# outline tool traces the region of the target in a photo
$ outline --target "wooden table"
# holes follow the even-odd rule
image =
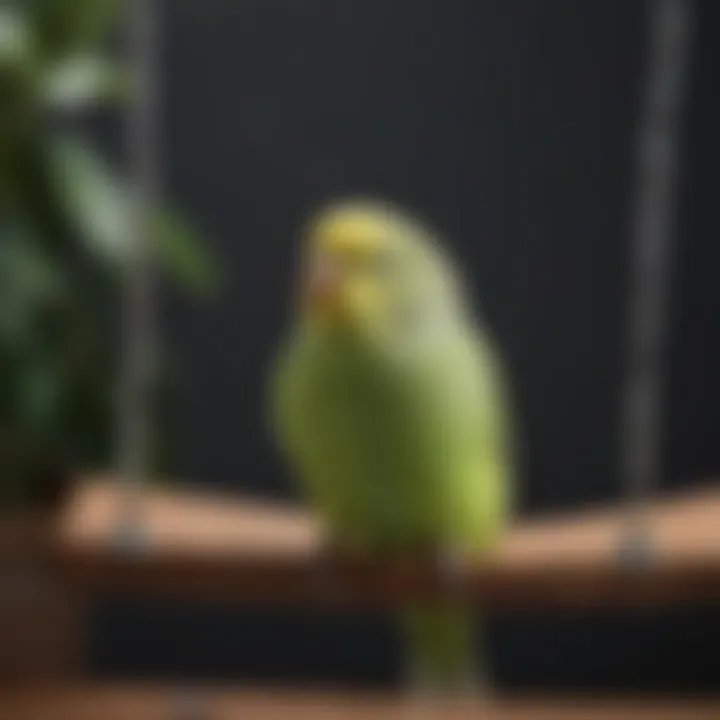
[[[402,718],[436,718],[446,720],[489,718],[493,720],[718,720],[720,716],[720,701],[706,700],[639,699],[635,698],[618,699],[568,698],[553,700],[522,699],[518,700],[498,700],[484,707],[439,706],[435,708],[389,697],[367,696],[363,694],[315,694],[299,691],[244,691],[219,689],[205,693],[202,707],[207,711],[203,716],[186,715],[187,720],[275,720],[395,720]],[[166,688],[120,686],[118,687],[22,691],[0,695],[0,717],[9,720],[176,720],[184,720],[177,690]]]

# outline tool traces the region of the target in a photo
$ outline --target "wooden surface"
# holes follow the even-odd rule
[[[65,681],[78,678],[82,669],[83,629],[81,600],[47,564],[46,546],[51,526],[48,518],[36,516],[7,517],[3,515],[0,519],[0,688],[37,681]]]
[[[431,564],[420,558],[373,562],[348,559],[336,565],[330,580],[318,570],[317,553],[322,537],[315,521],[304,511],[276,504],[180,490],[150,489],[143,496],[140,516],[145,535],[143,547],[136,553],[120,553],[113,539],[120,512],[119,486],[111,482],[90,482],[79,486],[60,522],[56,559],[70,578],[81,587],[112,592],[182,598],[212,598],[279,603],[391,604],[413,596],[435,593],[441,585]],[[611,508],[549,517],[518,523],[491,557],[469,569],[466,579],[467,591],[486,605],[539,607],[617,604],[651,604],[720,601],[720,489],[706,487],[658,500],[651,511],[652,535],[657,553],[654,563],[642,570],[629,570],[617,561],[622,524],[619,512]]]
[[[513,701],[498,700],[484,708],[443,705],[432,709],[426,705],[410,704],[406,700],[337,694],[321,696],[301,692],[273,691],[246,692],[227,690],[204,693],[202,704],[206,715],[182,714],[182,694],[169,689],[133,688],[110,688],[87,690],[36,690],[31,693],[0,693],[0,717],[10,720],[282,720],[392,720],[399,718],[441,718],[445,720],[461,720],[484,717],[500,720],[717,720],[720,716],[720,700],[688,701],[668,699],[562,699],[554,701],[529,699]]]

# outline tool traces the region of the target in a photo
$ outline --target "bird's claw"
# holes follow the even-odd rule
[[[460,592],[464,589],[468,565],[468,558],[467,553],[462,550],[455,547],[444,547],[439,550],[436,555],[436,572],[442,588],[453,594]]]

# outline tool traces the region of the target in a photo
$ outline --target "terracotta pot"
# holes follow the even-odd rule
[[[59,509],[67,497],[72,477],[72,473],[61,467],[50,467],[43,471],[36,473],[30,484],[33,489],[32,509],[41,512],[54,512]]]
[[[16,516],[19,512],[27,513],[46,513],[53,512],[59,509],[67,497],[72,479],[73,473],[59,466],[50,465],[44,468],[36,470],[22,481],[23,493],[10,492],[6,494],[0,486],[0,518],[11,513]]]
[[[81,658],[79,651],[82,646],[82,612],[78,599],[52,570],[49,549],[53,536],[54,513],[36,510],[19,513],[0,512],[0,685],[22,685],[40,682],[67,681],[78,673]]]

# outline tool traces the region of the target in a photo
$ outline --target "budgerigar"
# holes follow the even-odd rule
[[[272,379],[272,421],[279,445],[326,525],[331,544],[339,551],[381,554],[427,552],[438,558],[468,558],[484,552],[498,537],[508,516],[512,492],[512,450],[505,374],[494,344],[473,313],[459,273],[435,233],[428,226],[394,206],[381,201],[349,200],[332,204],[312,219],[302,235],[299,309],[289,336],[285,340]],[[401,619],[408,636],[412,668],[428,683],[445,688],[476,677],[473,612],[449,598],[406,607]]]

